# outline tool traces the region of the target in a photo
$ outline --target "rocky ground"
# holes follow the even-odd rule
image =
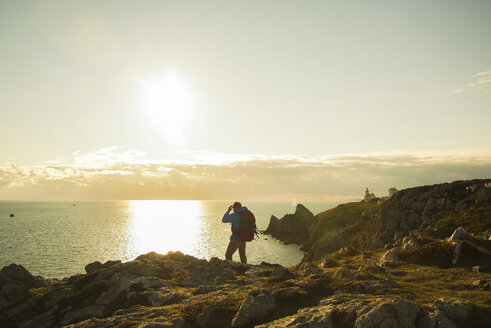
[[[21,266],[12,264],[0,270],[0,327],[287,327],[429,327],[489,327],[491,320],[491,290],[489,230],[491,217],[486,210],[489,206],[489,179],[404,190],[396,198],[380,203],[352,203],[314,216],[300,204],[295,213],[280,219],[272,219],[268,232],[285,241],[303,244],[307,254],[304,261],[293,267],[285,267],[275,264],[247,265],[218,259],[202,260],[178,252],[165,255],[149,253],[129,262],[112,261],[102,264],[98,262],[86,265],[86,273],[59,280],[34,277]],[[440,201],[435,192],[451,201]],[[411,222],[401,222],[410,216]],[[416,206],[409,205],[419,199]]]
[[[92,263],[86,267],[87,273],[70,277],[60,281],[34,277],[22,267],[13,264],[0,270],[1,299],[0,326],[5,327],[249,327],[257,326],[262,327],[488,327],[491,320],[490,275],[482,272],[470,272],[462,268],[442,270],[396,261],[388,261],[384,252],[367,252],[356,255],[345,255],[340,252],[314,263],[307,262],[288,268],[273,264],[246,265],[214,258],[208,261],[177,253],[162,254],[149,253],[129,262]]]

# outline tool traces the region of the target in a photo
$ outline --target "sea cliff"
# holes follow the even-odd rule
[[[306,254],[304,261],[316,261],[328,254],[348,247],[357,252],[402,246],[406,243],[424,243],[441,241],[450,236],[455,229],[462,227],[470,234],[468,240],[473,239],[479,246],[489,249],[489,242],[485,241],[491,234],[491,179],[483,179],[440,184],[406,189],[399,191],[389,199],[372,202],[355,202],[343,204],[314,216],[302,206],[297,207],[297,211],[282,218],[271,217],[270,224],[265,232],[284,242],[301,244]],[[290,231],[296,231],[297,235],[292,239]]]

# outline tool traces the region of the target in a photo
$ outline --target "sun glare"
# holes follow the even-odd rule
[[[163,76],[149,80],[138,80],[143,87],[142,97],[143,103],[143,114],[154,132],[165,137],[169,144],[176,146],[183,146],[185,139],[185,131],[188,131],[191,117],[193,104],[192,93],[187,83],[177,70],[173,69],[165,72]]]
[[[203,212],[201,202],[197,201],[149,200],[130,201],[130,226],[128,227],[131,238],[126,253],[135,256],[152,251],[164,254],[170,251],[174,251],[179,250],[190,255],[196,253],[198,235],[202,229],[200,216]]]

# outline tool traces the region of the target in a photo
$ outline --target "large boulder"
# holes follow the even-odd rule
[[[270,280],[278,282],[294,278],[294,276],[292,272],[288,269],[280,265],[274,267],[271,273]]]
[[[371,304],[361,311],[358,311],[359,315],[355,322],[354,328],[381,328],[385,327],[412,328],[416,327],[416,325],[418,314],[421,310],[420,306],[413,302],[402,300],[385,300],[377,304],[376,302]]]
[[[85,269],[86,273],[91,273],[99,269],[106,268],[117,264],[121,264],[121,261],[119,260],[115,261],[108,261],[103,264],[101,262],[97,261],[91,263],[87,265],[86,265]]]
[[[245,268],[241,265],[231,261],[224,261],[217,258],[212,258],[209,262],[205,260],[196,260],[191,262],[180,271],[185,278],[181,280],[181,285],[189,287],[195,287],[205,285],[217,285],[236,280],[236,274],[241,274],[244,269]]]
[[[455,230],[451,236],[447,239],[450,241],[468,240],[472,239],[472,236],[462,227],[460,227],[456,229]]]
[[[119,272],[113,275],[109,281],[105,285],[106,289],[100,293],[98,295],[95,302],[96,304],[107,305],[112,304],[123,298],[124,300],[132,285],[132,281],[135,277],[134,276],[123,271],[124,272]]]
[[[262,325],[254,326],[257,328],[279,328],[283,327],[296,328],[305,328],[309,327],[324,328],[333,328],[332,318],[331,320],[332,307],[325,306],[323,307],[318,307],[306,308],[299,310],[297,314],[288,317],[282,318]]]
[[[489,327],[489,322],[491,322],[491,313],[476,306],[462,299],[452,298],[446,297],[448,298],[442,298],[432,303],[426,318],[424,318],[427,327],[472,328],[482,328]]]
[[[355,279],[355,277],[353,273],[347,269],[344,269],[343,268],[336,270],[336,271],[333,275],[334,278],[351,280]]]
[[[389,250],[381,257],[378,263],[378,266],[386,266],[391,264],[392,263],[399,261],[399,255],[400,249],[396,247]]]
[[[15,305],[29,298],[29,290],[33,288],[38,288],[46,285],[46,282],[41,277],[35,277],[21,265],[11,264],[4,267],[0,272],[0,311]]]
[[[64,318],[61,323],[62,325],[66,325],[77,322],[87,319],[95,317],[99,317],[103,316],[104,312],[104,307],[100,305],[92,305],[72,311],[68,312]]]
[[[255,324],[262,322],[271,318],[276,318],[290,315],[313,300],[301,287],[288,287],[286,288],[280,288],[262,289],[251,291],[242,303],[231,323],[231,327],[249,327]]]
[[[263,319],[270,315],[275,308],[276,302],[275,298],[267,291],[255,291],[250,293],[241,305],[231,324],[232,327],[241,327],[252,324],[258,322]]]
[[[329,255],[325,255],[320,261],[320,267],[325,268],[332,268],[341,265],[330,256]]]
[[[475,197],[477,202],[491,202],[491,183],[487,183],[485,187],[477,193],[476,197]]]
[[[255,327],[260,328],[269,328],[292,327],[300,328],[307,327],[332,328],[337,327],[374,328],[415,328],[417,324],[420,311],[422,311],[422,307],[415,303],[400,299],[375,299],[371,300],[362,298],[356,298],[350,301],[345,301],[338,299],[332,298],[321,301],[321,305],[314,307],[302,309],[296,314],[265,324]]]

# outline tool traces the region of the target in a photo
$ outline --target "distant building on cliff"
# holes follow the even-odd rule
[[[364,199],[364,202],[370,202],[376,200],[377,200],[380,202],[382,202],[389,199],[391,197],[396,193],[399,191],[394,187],[388,189],[388,196],[380,197],[376,197],[374,193],[370,193],[368,188],[366,188]]]
[[[367,186],[365,193],[364,201],[367,202],[369,202],[376,199],[376,195],[375,197],[374,193],[370,193],[368,188]]]

